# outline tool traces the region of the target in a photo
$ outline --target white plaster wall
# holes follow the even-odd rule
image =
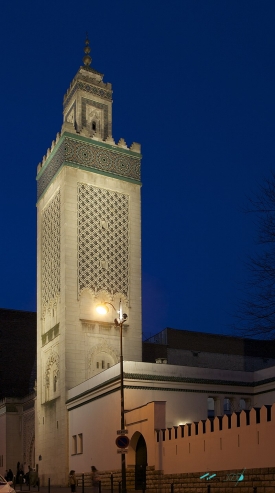
[[[120,393],[116,392],[93,401],[84,406],[79,407],[70,411],[69,416],[70,456],[69,467],[79,472],[86,472],[90,470],[90,466],[94,465],[100,470],[120,469],[121,457],[117,452],[117,447],[115,443],[117,436],[117,432],[120,428]],[[132,444],[135,433],[142,434],[146,437],[148,458],[148,465],[154,465],[154,444],[155,426],[165,426],[165,403],[150,403],[145,405],[146,411],[144,411],[142,407],[125,414],[126,429],[128,429],[128,436],[130,440],[129,453],[127,454],[126,461],[127,466],[135,465],[135,451]],[[72,454],[73,450],[72,445],[72,437],[81,433],[83,436],[83,454]]]
[[[223,417],[223,429],[219,431],[219,422],[217,417],[214,421],[214,432],[210,428],[210,420],[206,422],[206,433],[200,421],[197,436],[195,432],[195,426],[191,424],[191,436],[188,436],[187,425],[184,430],[184,437],[181,437],[181,430],[179,426],[176,439],[173,427],[171,431],[171,440],[166,429],[164,441],[162,431],[159,432],[159,442],[157,442],[157,434],[155,430],[160,424],[156,425],[156,407],[164,402],[153,402],[131,411],[125,415],[130,443],[126,459],[127,466],[133,466],[135,462],[135,452],[136,434],[142,434],[146,440],[148,465],[163,470],[165,474],[169,474],[193,472],[213,472],[221,470],[231,470],[245,468],[273,467],[274,461],[272,450],[275,437],[274,421],[275,417],[275,405],[273,405],[272,412],[273,421],[267,422],[266,407],[261,409],[260,423],[256,424],[256,411],[250,410],[250,425],[246,424],[246,414],[242,412],[240,418],[240,427],[237,427],[237,416],[233,413],[231,429],[228,429],[227,416]],[[115,447],[116,429],[116,424],[119,419],[119,403],[117,399],[106,397],[81,408],[70,411],[70,433],[76,434],[80,432],[84,434],[84,454],[70,456],[70,466],[78,472],[88,472],[92,463],[100,470],[120,469],[120,461]],[[109,405],[113,406],[114,414],[107,410]],[[164,411],[161,407],[162,421],[165,421]],[[100,426],[95,425],[100,422]]]
[[[155,451],[155,429],[160,429],[165,428],[166,424],[165,414],[166,410],[166,402],[150,402],[144,406],[138,407],[138,408],[126,413],[125,418],[130,440],[127,457],[127,466],[135,466],[136,462],[135,454],[137,441],[141,433],[145,439],[147,448],[147,462],[148,466],[155,466],[156,462]]]
[[[258,431],[255,421],[255,411],[251,411],[251,425],[246,427],[244,411],[241,415],[242,425],[242,442],[243,451],[237,450],[234,458],[227,465],[228,457],[224,451],[222,463],[218,461],[219,453],[215,448],[220,446],[220,438],[226,439],[222,450],[234,450],[239,432],[235,420],[232,421],[232,430],[227,430],[225,426],[221,433],[218,429],[218,419],[215,420],[215,434],[211,433],[208,421],[206,434],[202,434],[202,423],[199,424],[200,430],[199,437],[195,436],[194,425],[192,424],[192,437],[186,437],[187,426],[185,426],[185,438],[180,440],[180,428],[178,428],[178,440],[168,440],[167,431],[164,445],[156,444],[155,429],[172,428],[172,437],[174,437],[174,427],[207,419],[207,399],[209,395],[223,398],[227,395],[236,400],[249,394],[251,402],[259,397],[267,403],[273,398],[272,382],[253,387],[246,387],[243,382],[252,383],[255,379],[259,382],[274,375],[275,369],[262,370],[256,374],[238,371],[205,369],[124,361],[125,406],[125,417],[131,441],[135,433],[142,433],[146,439],[148,451],[148,463],[169,472],[203,471],[206,467],[223,469],[242,467],[242,456],[252,445],[255,453],[262,453],[261,449],[254,446]],[[120,366],[116,365],[68,391],[69,426],[69,436],[82,432],[85,444],[83,454],[76,456],[70,456],[70,466],[78,471],[88,471],[92,461],[100,469],[105,470],[119,467],[120,461],[117,457],[115,444],[116,430],[120,428],[120,391],[119,382]],[[165,416],[157,427],[150,411],[150,406],[152,402],[165,403]],[[266,420],[266,408],[263,408],[261,421],[262,431],[260,435],[264,440],[268,440],[269,423],[264,424]],[[214,384],[199,382],[195,383],[173,380],[173,377],[203,378],[212,380]],[[130,449],[125,461],[129,465],[133,465],[134,452]],[[195,467],[195,463],[204,446],[207,437],[207,454],[203,454]],[[261,460],[262,466],[251,465],[248,467],[268,467],[271,461]],[[217,440],[213,446],[215,463],[207,460],[212,457],[212,440]],[[141,379],[131,378],[131,374],[143,376]],[[256,464],[257,460],[250,460],[249,464]],[[183,470],[183,457],[187,468]],[[236,382],[233,385],[225,382]],[[275,406],[272,411],[275,417]],[[223,423],[227,423],[226,415]],[[271,446],[272,438],[268,442]],[[213,394],[214,389],[217,393]]]
[[[94,401],[85,406],[70,411],[69,416],[69,435],[70,439],[69,462],[69,468],[81,472],[90,471],[91,465],[95,465],[99,470],[110,469],[116,469],[120,467],[120,457],[117,453],[117,448],[115,444],[115,440],[117,436],[117,432],[120,428],[120,394],[118,392]],[[83,433],[83,454],[76,455],[72,455],[72,436]]]
[[[273,447],[275,436],[274,420],[275,414],[275,405],[272,409],[273,421],[267,422],[266,417],[266,408],[261,408],[261,422],[256,425],[256,412],[251,409],[250,416],[250,425],[246,424],[245,412],[241,412],[241,420],[240,427],[237,427],[237,419],[235,414],[232,415],[232,428],[228,430],[226,422],[227,417],[223,417],[223,430],[220,431],[218,427],[218,418],[215,419],[214,426],[214,432],[210,432],[210,423],[207,421],[206,433],[202,434],[202,424],[199,425],[199,433],[196,437],[194,434],[194,426],[192,429],[192,436],[182,438],[167,440],[167,432],[164,443],[161,438],[159,443],[155,443],[156,455],[161,451],[163,469],[165,473],[208,472],[215,472],[221,470],[228,470],[272,467],[274,466]]]

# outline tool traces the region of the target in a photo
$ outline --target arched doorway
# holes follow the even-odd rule
[[[145,440],[143,436],[144,435],[140,435],[137,442],[136,446],[135,459],[135,489],[138,490],[145,490],[146,488],[146,477],[147,455],[147,449]]]

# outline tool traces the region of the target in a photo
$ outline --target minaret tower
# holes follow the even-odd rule
[[[52,484],[67,484],[68,470],[68,447],[66,403],[68,390],[87,379],[119,362],[119,330],[114,323],[115,313],[110,312],[104,320],[97,314],[96,306],[106,300],[116,306],[122,301],[123,310],[128,314],[127,324],[124,324],[123,342],[124,360],[141,361],[142,330],[141,325],[141,244],[140,221],[140,144],[133,143],[129,149],[123,138],[116,144],[112,137],[112,85],[103,81],[103,75],[90,67],[91,62],[89,40],[86,39],[83,62],[64,97],[64,119],[62,129],[39,165],[37,177],[38,189],[38,307],[36,433],[36,460],[43,485],[50,476]]]

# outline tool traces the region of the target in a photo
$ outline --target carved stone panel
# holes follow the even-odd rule
[[[51,201],[42,212],[42,311],[44,317],[46,310],[51,302],[57,298],[60,292],[60,192],[59,190]]]
[[[129,279],[129,199],[128,195],[84,184],[79,182],[78,187],[78,284],[79,294],[83,289],[88,288],[95,292],[103,290],[113,294],[121,293],[128,299]]]

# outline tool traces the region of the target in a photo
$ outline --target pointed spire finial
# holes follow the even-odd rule
[[[88,68],[92,61],[92,59],[89,54],[91,50],[89,44],[90,43],[88,37],[88,33],[86,33],[86,37],[84,50],[85,56],[83,58],[84,65]]]

